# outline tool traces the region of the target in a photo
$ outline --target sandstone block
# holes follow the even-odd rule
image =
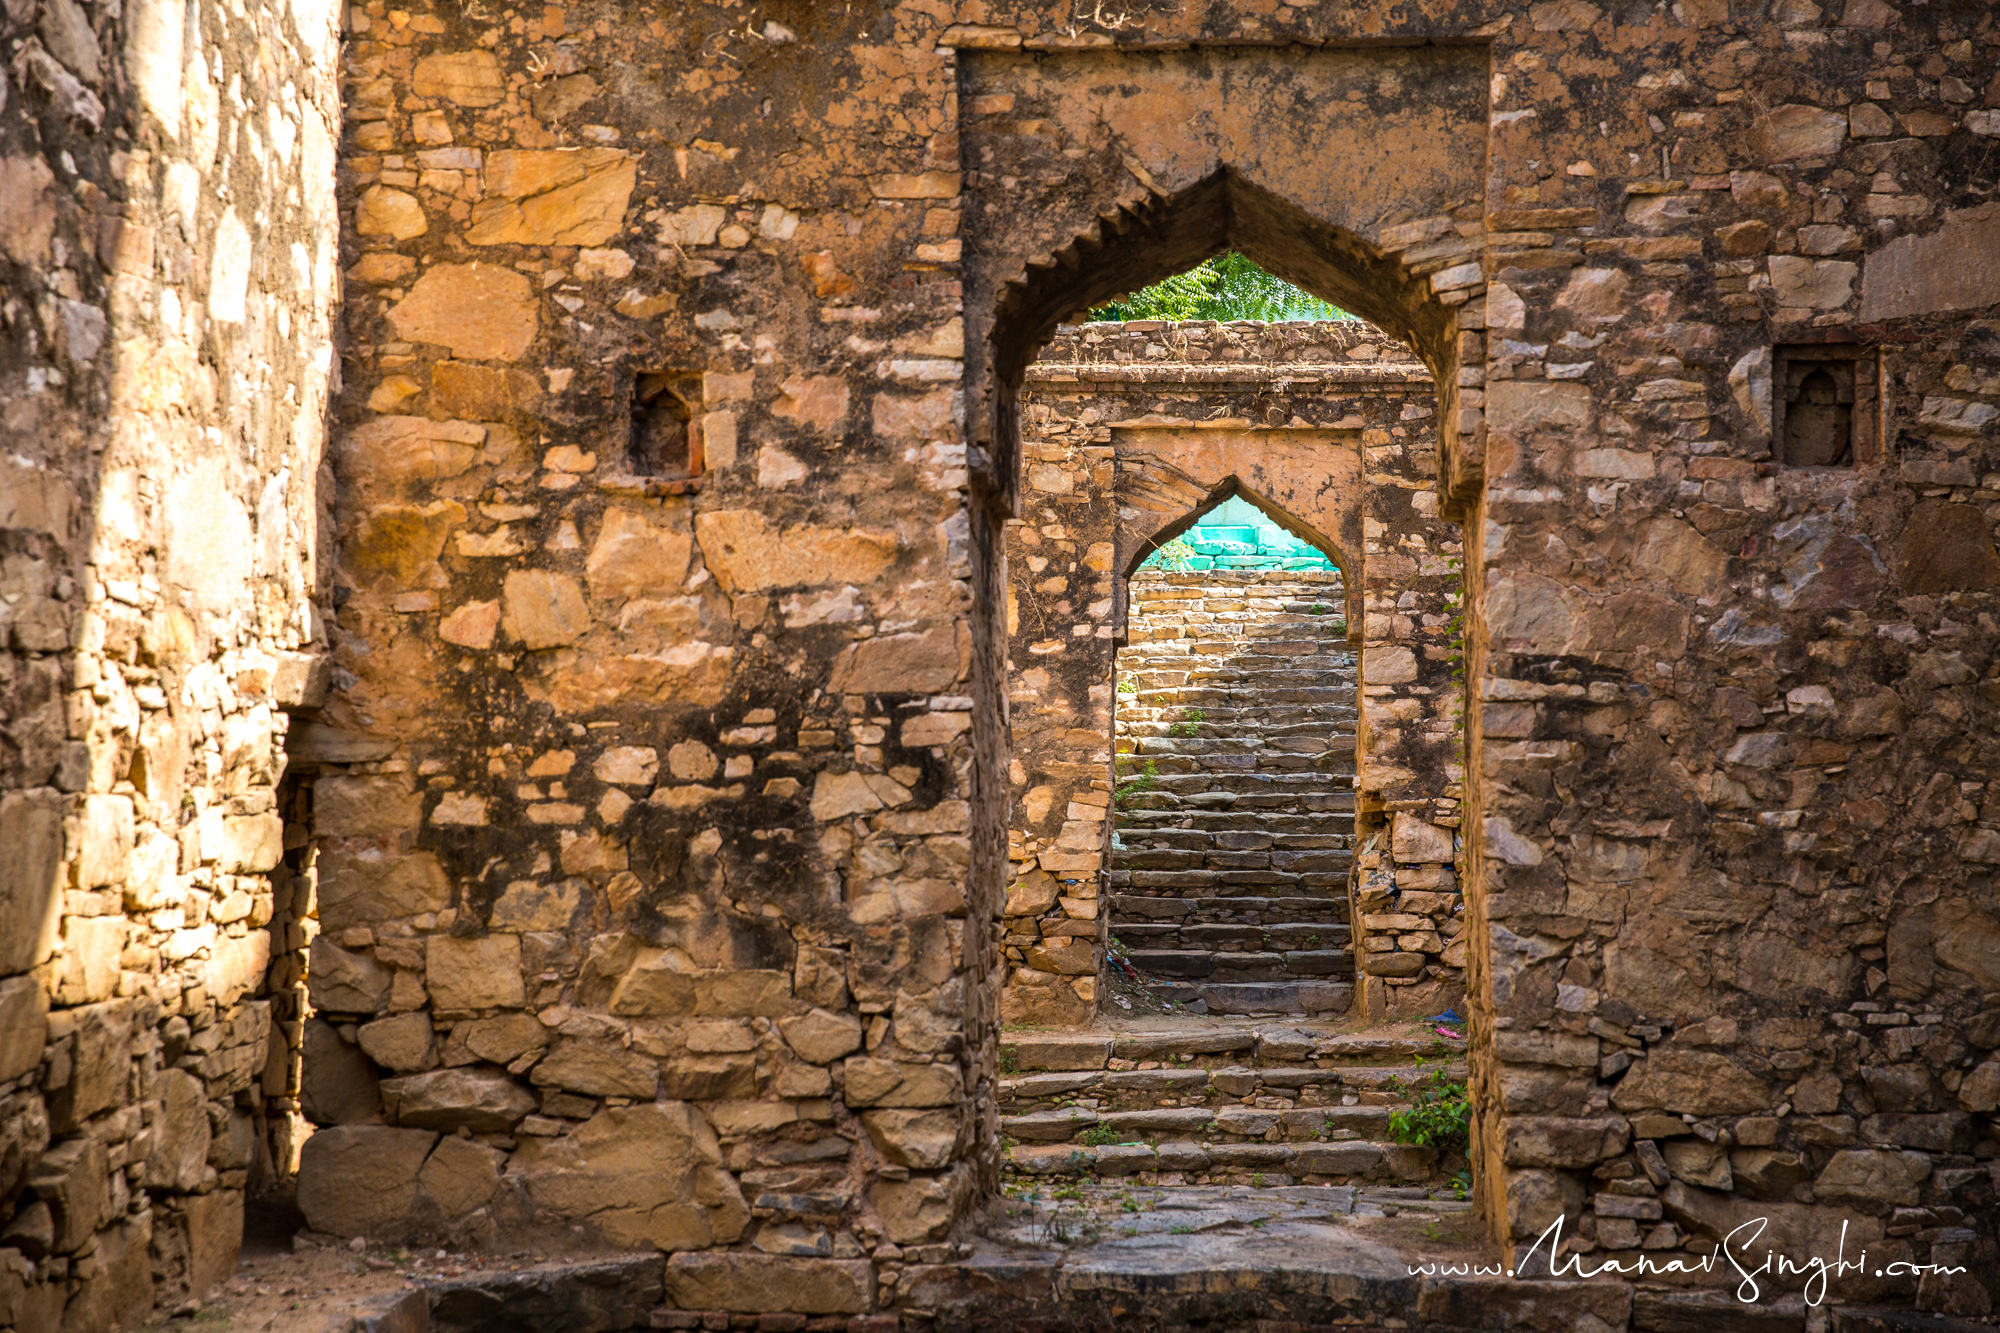
[[[422,1072],[437,1064],[433,1029],[429,1015],[422,1013],[407,1013],[360,1025],[358,1033],[359,1045],[371,1060],[383,1067],[398,1073]]]
[[[120,998],[69,1010],[74,1029],[71,1047],[71,1071],[68,1085],[52,1092],[49,1101],[50,1122],[57,1133],[66,1133],[102,1111],[125,1103],[128,1096],[132,1057],[134,1001]]]
[[[527,1052],[547,1046],[549,1039],[548,1030],[531,1014],[504,1014],[494,1017],[460,1022],[454,1025],[444,1047],[442,1059],[446,1065],[456,1066],[482,1060],[497,1064],[508,1064]]]
[[[1496,1033],[1494,1041],[1495,1055],[1502,1060],[1516,1063],[1554,1065],[1572,1068],[1592,1068],[1597,1064],[1599,1044],[1596,1037],[1580,1037],[1558,1032],[1508,1030]]]
[[[425,912],[437,912],[450,905],[451,886],[436,858],[428,851],[405,854],[370,847],[334,846],[322,849],[319,859],[318,906],[322,929],[333,932]],[[420,806],[420,798],[411,794],[403,807],[414,813]],[[331,781],[322,777],[320,786]]]
[[[517,569],[506,575],[502,624],[508,635],[531,649],[546,649],[571,643],[589,629],[590,617],[581,589],[575,581],[564,575],[547,570]]]
[[[443,98],[461,106],[485,107],[497,104],[505,96],[505,80],[496,57],[487,50],[432,54],[417,62],[412,75],[412,90],[422,98]]]
[[[1408,813],[1400,813],[1395,818],[1392,840],[1392,853],[1396,861],[1403,863],[1450,863],[1453,859],[1453,836],[1451,831],[1423,821]]]
[[[634,1017],[780,1017],[792,1011],[790,974],[767,969],[681,971],[677,957],[651,949],[618,985],[610,1006],[615,1015]]]
[[[0,979],[0,1085],[36,1068],[42,1061],[47,1035],[48,998],[43,987],[31,977],[18,976]]]
[[[1307,1144],[1299,1146],[1295,1158],[1296,1167],[1301,1173],[1330,1175],[1361,1176],[1373,1171],[1382,1163],[1383,1155],[1380,1145],[1364,1141],[1349,1141],[1324,1144]]]
[[[565,1040],[535,1066],[531,1077],[536,1086],[555,1087],[595,1096],[621,1096],[649,1099],[657,1095],[661,1068],[655,1058],[599,1041],[573,1038]]]
[[[1991,530],[1983,514],[1974,506],[1931,500],[1917,505],[1896,544],[1893,563],[1899,584],[1911,595],[1983,590],[2000,586],[2000,552],[1996,552]]]
[[[1756,120],[1752,136],[1766,163],[1779,163],[1804,158],[1826,157],[1838,152],[1848,133],[1848,117],[1842,113],[1806,105],[1788,104],[1774,108]]]
[[[956,1065],[940,1063],[924,1064],[898,1062],[867,1057],[853,1057],[843,1065],[843,1098],[848,1106],[930,1107],[955,1105],[964,1095],[961,1078]]]
[[[567,929],[582,898],[582,886],[576,881],[564,881],[551,886],[529,880],[512,883],[495,903],[488,918],[491,929],[523,932],[540,931],[563,931]]]
[[[0,974],[22,973],[46,960],[54,953],[61,917],[61,883],[64,799],[51,788],[0,794],[0,844],[8,848],[8,854],[0,857]]]
[[[1675,1178],[1699,1187],[1725,1191],[1734,1188],[1728,1155],[1720,1146],[1697,1139],[1680,1139],[1665,1143],[1660,1150],[1668,1170]]]
[[[369,777],[322,777],[314,786],[314,819],[316,832],[329,837],[368,838],[390,836],[415,829],[420,821],[421,797],[405,779],[393,776]]]
[[[152,1188],[184,1192],[192,1190],[201,1183],[212,1139],[203,1082],[178,1068],[162,1072],[153,1094],[162,1104],[162,1113],[152,1126],[152,1145],[146,1164],[146,1184]]]
[[[279,864],[283,855],[283,825],[280,816],[273,811],[262,814],[224,817],[221,821],[221,837],[211,850],[204,834],[203,853],[207,856],[212,851],[219,870],[229,874],[254,874],[271,870]]]
[[[400,240],[422,235],[428,231],[428,219],[417,199],[406,192],[376,185],[364,191],[355,207],[355,231],[362,236],[384,235]]]
[[[498,1149],[456,1137],[445,1137],[439,1141],[418,1174],[419,1199],[432,1205],[444,1219],[463,1218],[489,1201],[501,1184],[501,1169],[507,1156]]]
[[[734,1178],[723,1168],[720,1147],[707,1121],[685,1102],[669,1101],[603,1111],[565,1137],[523,1141],[509,1168],[537,1207],[561,1217],[590,1222],[615,1244],[673,1251],[730,1243],[742,1237],[750,1216]],[[750,1256],[730,1255],[733,1262]]]
[[[960,1137],[960,1117],[955,1109],[935,1110],[885,1109],[863,1112],[862,1119],[876,1148],[891,1162],[915,1169],[936,1170],[950,1165]]]
[[[309,952],[308,987],[315,1009],[342,1014],[375,1014],[386,1005],[393,982],[391,973],[370,955],[341,949],[324,935],[313,940]]]
[[[424,272],[405,298],[389,310],[388,317],[402,339],[447,346],[455,356],[476,360],[519,361],[532,345],[538,331],[538,303],[527,277],[506,267],[476,264],[436,264]]]
[[[623,151],[605,148],[566,148],[549,150],[497,150],[487,155],[485,181],[487,197],[474,206],[465,237],[473,245],[601,245],[620,233],[625,210],[636,183],[636,163]]]
[[[2000,301],[2000,270],[1990,265],[1958,263],[1957,256],[1992,252],[2000,243],[2000,204],[1989,203],[1945,213],[1943,225],[1922,235],[1902,235],[1874,249],[1866,258],[1860,320],[1874,321],[1953,310],[1975,310]]]
[[[878,577],[896,557],[901,545],[894,533],[828,527],[804,526],[781,530],[772,526],[761,512],[747,510],[715,510],[696,516],[695,533],[708,567],[724,590],[732,594],[828,583],[868,584]]]
[[[767,1312],[775,1308],[806,1315],[853,1314],[869,1309],[873,1285],[871,1266],[864,1260],[808,1259],[748,1254],[677,1254],[666,1264],[667,1295],[679,1308]]]
[[[319,1129],[302,1146],[298,1183],[298,1203],[311,1229],[332,1235],[387,1240],[401,1239],[411,1228],[418,1195],[418,1177],[439,1136],[430,1130],[372,1125],[353,1125]]]
[[[953,1200],[961,1178],[955,1173],[947,1176],[913,1175],[909,1180],[900,1182],[879,1178],[871,1186],[870,1197],[882,1222],[884,1235],[898,1245],[920,1244],[941,1239],[948,1233],[954,1214]]]
[[[880,636],[849,646],[835,662],[828,686],[830,692],[846,694],[889,693],[933,693],[946,689],[959,679],[969,657],[969,637],[962,646],[957,626],[944,625],[919,633]]]
[[[436,1009],[446,1011],[520,1007],[526,1002],[521,970],[521,941],[515,935],[491,935],[475,938],[431,936],[426,951],[426,985]]]
[[[748,1098],[757,1093],[756,1063],[753,1056],[746,1055],[709,1055],[679,1057],[666,1061],[660,1069],[660,1093],[670,1098],[707,1102],[727,1098]]]
[[[654,522],[648,515],[624,509],[608,510],[587,558],[586,572],[592,596],[609,600],[668,594],[678,590],[685,579],[693,549],[693,535],[670,524]]]
[[[107,1180],[110,1171],[104,1146],[93,1137],[67,1139],[49,1148],[31,1170],[29,1182],[35,1194],[51,1208],[54,1224],[53,1250],[58,1253],[72,1253],[90,1239],[107,1213],[110,1203]]]
[[[463,1128],[475,1133],[506,1133],[537,1108],[537,1099],[526,1089],[498,1070],[443,1069],[382,1081],[381,1090],[384,1109],[394,1124],[451,1132]]]
[[[69,917],[63,923],[62,969],[58,997],[62,1004],[71,1005],[109,999],[118,981],[119,961],[126,944],[129,927],[127,921],[122,917]]]
[[[1613,1093],[1613,1105],[1622,1110],[1660,1109],[1676,1113],[1692,1113],[1699,1116],[1737,1114],[1768,1109],[1773,1103],[1772,1090],[1766,1082],[1725,1056],[1707,1051],[1656,1050],[1621,1082]]]
[[[1623,1117],[1572,1118],[1543,1116],[1514,1116],[1502,1122],[1505,1136],[1504,1157],[1509,1165],[1577,1168],[1589,1166],[1623,1152],[1630,1132]]]
[[[1767,261],[1772,288],[1781,306],[1814,309],[1834,309],[1844,305],[1852,295],[1854,283],[1860,273],[1860,266],[1848,261],[1816,260],[1795,256],[1771,256]]]
[[[1813,1183],[1815,1198],[1826,1201],[1914,1207],[1919,1201],[1919,1187],[1931,1172],[1931,1158],[1922,1152],[1848,1149],[1836,1152]]]
[[[342,1040],[334,1027],[317,1017],[306,1021],[302,1035],[301,1107],[308,1119],[319,1126],[379,1122],[382,1112],[376,1070],[358,1048]]]
[[[81,812],[80,853],[75,874],[79,885],[85,889],[123,883],[129,872],[134,842],[134,825],[132,803],[130,797],[111,795],[93,795],[85,798]]]
[[[602,782],[626,785],[650,785],[656,776],[658,765],[658,753],[654,748],[624,746],[607,749],[593,764],[593,774]]]
[[[806,1015],[781,1020],[779,1026],[786,1040],[803,1060],[816,1064],[827,1064],[858,1049],[863,1041],[860,1019],[852,1014],[836,1014],[816,1007]]]

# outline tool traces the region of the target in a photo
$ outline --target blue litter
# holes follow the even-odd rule
[[[1449,1023],[1462,1024],[1466,1021],[1456,1012],[1455,1008],[1449,1008],[1440,1014],[1426,1017],[1422,1021],[1429,1023]]]

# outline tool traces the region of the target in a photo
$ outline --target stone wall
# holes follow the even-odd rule
[[[974,610],[990,529],[968,513],[956,391],[961,351],[947,65],[929,50],[881,68],[860,48],[810,94],[772,99],[767,80],[819,46],[827,20],[732,29],[721,16],[553,6],[501,26],[450,8],[410,13],[354,9],[341,198],[350,287],[334,458],[341,552],[330,638],[342,685],[328,708],[313,801],[320,931],[309,964],[330,1121],[305,1147],[299,1199],[310,1225],[333,1234],[400,1238],[542,1233],[671,1250],[750,1243],[766,1254],[856,1258],[877,1241],[936,1238],[990,1161],[988,968],[1000,812],[974,789],[973,750],[997,747],[990,618]],[[836,121],[886,137],[831,178],[823,155],[794,151],[800,128]],[[750,54],[757,78],[714,75]]]
[[[296,968],[299,850],[285,835],[287,713],[311,707],[328,683],[312,652],[319,637],[321,458],[332,310],[339,288],[331,199],[338,104],[334,7],[324,4],[51,3],[0,13],[10,63],[0,77],[0,727],[0,1326],[39,1330],[135,1327],[154,1305],[202,1295],[234,1270],[247,1191],[278,1188],[296,1156]]]
[[[971,759],[1000,759],[1001,521],[1048,524],[1016,454],[1026,369],[1062,319],[1231,244],[1404,341],[1430,371],[1438,510],[1468,532],[1466,678],[1478,707],[1460,812],[1481,1210],[1496,1233],[1523,1239],[1566,1212],[1583,1248],[1696,1243],[1754,1207],[1809,1243],[1845,1216],[1878,1258],[1951,1256],[1991,1229],[2000,818],[1992,801],[2000,379],[1996,245],[1994,28],[1979,5],[1604,6],[1567,0],[1425,0],[1397,7],[998,3],[955,26],[927,9],[776,5],[759,10],[351,8],[339,195],[323,187],[333,94],[327,9],[13,4],[4,118],[8,842],[37,851],[7,882],[13,1004],[73,1011],[7,1083],[9,1225],[77,1180],[102,1180],[123,1221],[6,1248],[6,1300],[93,1313],[173,1214],[186,1190],[131,1188],[155,1060],[257,1049],[216,995],[254,994],[260,918],[313,906],[270,886],[282,679],[325,620],[337,663],[311,800],[330,1029],[424,1014],[447,1079],[396,1090],[381,1115],[495,1115],[448,1148],[420,1123],[329,1130],[392,1137],[393,1188],[452,1228],[501,1197],[608,1236],[632,1234],[562,1184],[667,1154],[651,1243],[802,1245],[759,1266],[842,1264],[874,1234],[934,1236],[990,1168],[1004,801]],[[199,1090],[223,1201],[242,1106],[221,1056]],[[41,1120],[122,1070],[140,1108],[90,1116],[48,1155]],[[1966,1311],[1993,1299],[1978,1283],[1889,1281],[1885,1293]],[[327,206],[341,208],[343,359],[320,355],[335,289]],[[1073,602],[1054,637],[1097,639],[1116,588]],[[318,480],[320,396],[337,398],[336,478]],[[1082,690],[1062,706],[1100,736],[1110,707]],[[103,1030],[131,1002],[131,1048]]]
[[[1360,321],[1275,325],[1141,322],[1062,328],[1029,372],[1023,399],[1023,515],[1009,530],[1008,570],[1015,803],[1010,831],[1014,875],[1006,907],[1009,980],[1003,1003],[1010,1021],[1080,1023],[1092,1015],[1101,956],[1098,901],[1107,830],[1113,655],[1126,627],[1126,577],[1153,550],[1229,494],[1246,493],[1298,535],[1336,556],[1350,575],[1340,584],[1348,636],[1365,660],[1363,694],[1370,701],[1357,794],[1364,822],[1400,809],[1421,820],[1456,821],[1460,786],[1455,623],[1455,528],[1436,515],[1435,395],[1429,377],[1402,347]],[[1433,860],[1408,866],[1409,877],[1435,887],[1448,873]]]

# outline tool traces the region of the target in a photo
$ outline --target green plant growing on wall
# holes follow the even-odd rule
[[[1132,773],[1129,766],[1132,760],[1121,760],[1127,775],[1120,779],[1113,797],[1114,806],[1122,810],[1130,796],[1154,789],[1158,784],[1158,772],[1156,760],[1146,760],[1137,773]]]
[[[1117,682],[1116,691],[1122,695],[1135,695],[1137,691],[1136,681],[1130,677],[1123,677]]]
[[[1268,322],[1354,319],[1352,315],[1269,273],[1239,252],[1229,251],[1211,258],[1181,274],[1175,275],[1090,311],[1090,320],[1259,320]]]
[[[1199,707],[1192,707],[1182,711],[1182,720],[1169,728],[1169,735],[1177,737],[1193,737],[1199,734],[1199,724],[1205,720],[1205,710]]]
[[[1389,1130],[1396,1141],[1437,1148],[1441,1151],[1463,1155],[1469,1151],[1470,1108],[1465,1083],[1448,1078],[1443,1069],[1436,1069],[1428,1082],[1418,1085],[1413,1104],[1392,1113]]]

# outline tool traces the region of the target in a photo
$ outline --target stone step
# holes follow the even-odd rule
[[[1338,979],[1351,981],[1354,973],[1353,953],[1344,949],[1277,951],[1235,951],[1208,949],[1131,948],[1127,960],[1142,973],[1169,978],[1220,983],[1271,982]]]
[[[1255,1066],[1236,1063],[1244,1052],[1171,1055],[1138,1062],[1135,1069],[1030,1073],[999,1080],[999,1102],[1010,1114],[1071,1107],[1090,1112],[1172,1106],[1240,1106],[1245,1099],[1276,1098],[1282,1111],[1315,1107],[1353,1113],[1341,1126],[1366,1134],[1386,1131],[1389,1110],[1408,1104],[1417,1089],[1441,1069],[1448,1080],[1466,1081],[1465,1065],[1336,1066],[1329,1062],[1313,1066]]]
[[[1286,1014],[1297,1015],[1335,1015],[1347,1012],[1353,1001],[1353,984],[1349,981],[1315,979],[1241,982],[1208,981],[1196,982],[1155,982],[1146,987],[1157,999],[1187,1006],[1202,1004],[1207,1013],[1219,1015],[1257,1016]]]
[[[1285,952],[1351,948],[1351,929],[1343,922],[1285,923],[1269,926],[1216,919],[1213,913],[1206,912],[1169,922],[1112,919],[1111,934],[1128,950],[1195,950],[1253,952]]]
[[[1134,1138],[1187,1137],[1213,1142],[1278,1141],[1324,1141],[1336,1133],[1361,1138],[1377,1135],[1387,1137],[1394,1106],[1326,1105],[1288,1109],[1263,1108],[1233,1102],[1217,1107],[1144,1107],[1130,1110],[1096,1109],[1078,1106],[1000,1116],[1000,1133],[1020,1143],[1085,1143],[1117,1135]]]
[[[1330,811],[1292,811],[1263,809],[1239,812],[1232,808],[1236,803],[1234,793],[1217,793],[1222,799],[1211,804],[1195,805],[1176,795],[1177,806],[1158,808],[1162,813],[1148,815],[1142,812],[1156,807],[1132,806],[1127,812],[1140,821],[1210,832],[1241,832],[1318,834],[1329,831],[1345,831],[1351,827],[1354,812],[1350,809]]]
[[[1206,900],[1171,899],[1131,895],[1112,895],[1110,905],[1113,920],[1138,919],[1176,924],[1194,915],[1198,903],[1208,912],[1226,912],[1235,920],[1277,929],[1287,923],[1325,919],[1331,928],[1347,929],[1347,903],[1344,895],[1334,900],[1304,896],[1266,896],[1249,894]]]
[[[1106,886],[1116,895],[1164,903],[1177,902],[1192,904],[1219,899],[1216,910],[1226,909],[1229,899],[1274,897],[1311,898],[1322,904],[1312,915],[1342,916],[1341,910],[1328,904],[1345,904],[1348,892],[1347,875],[1333,872],[1287,875],[1256,871],[1132,872],[1114,869],[1106,873]],[[1180,912],[1161,911],[1146,919],[1162,919],[1195,915],[1198,909],[1191,905]],[[1186,875],[1206,877],[1192,883],[1179,878]]]
[[[1002,1169],[1019,1176],[1085,1176],[1145,1184],[1163,1183],[1244,1184],[1280,1187],[1296,1184],[1443,1183],[1435,1149],[1357,1139],[1308,1144],[1207,1141],[1172,1139],[1154,1143],[1019,1145],[1006,1151]]]
[[[1386,1078],[1399,1068],[1405,1073],[1460,1066],[1404,1063],[1463,1055],[1463,1048],[1431,1033],[1330,1032],[1322,1028],[1270,1024],[1238,1027],[1208,1027],[1003,1033],[1000,1040],[1001,1070],[1007,1077],[1022,1072],[1093,1072],[1110,1070],[1112,1061],[1172,1061],[1178,1066],[1300,1067],[1309,1061],[1314,1068],[1341,1070],[1343,1075],[1370,1081]]]
[[[1147,811],[1133,816],[1119,831],[1119,839],[1126,847],[1164,847],[1185,850],[1209,850],[1339,851],[1351,849],[1352,832],[1301,833],[1270,833],[1257,829],[1211,831],[1181,826],[1158,817],[1158,812]],[[1334,815],[1331,820],[1351,819],[1346,816]]]

